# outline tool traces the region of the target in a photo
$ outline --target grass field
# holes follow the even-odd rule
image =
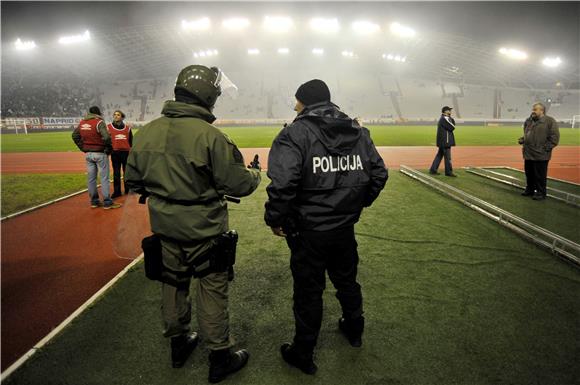
[[[0,176],[1,186],[1,217],[5,216],[48,201],[80,190],[86,188],[86,175],[82,174],[21,174],[9,175],[5,174]]]
[[[578,271],[546,252],[521,239],[508,230],[465,207],[396,172],[392,173],[386,189],[370,209],[366,209],[356,230],[361,258],[359,279],[363,287],[367,325],[363,349],[352,349],[335,328],[340,311],[330,282],[324,298],[325,316],[316,360],[321,368],[314,378],[288,367],[278,355],[279,344],[292,337],[291,284],[288,250],[283,240],[273,236],[263,223],[264,181],[256,193],[231,208],[231,224],[240,234],[236,281],[232,284],[230,301],[232,331],[240,346],[249,348],[252,355],[248,367],[223,384],[308,385],[458,384],[471,385],[494,384],[573,384],[580,378],[580,364],[578,360],[580,325],[580,277]],[[207,384],[207,356],[202,344],[182,370],[170,368],[168,343],[161,336],[159,284],[146,280],[140,264],[47,346],[36,354],[4,384]],[[468,180],[462,174],[456,183]]]
[[[575,242],[580,244],[580,210],[563,202],[549,198],[544,201],[534,201],[528,197],[522,197],[520,189],[476,175],[471,174],[463,170],[456,170],[457,178],[451,178],[440,175],[435,177],[472,195],[510,212],[522,218],[563,236]],[[550,181],[547,186],[550,187]]]
[[[18,135],[10,134],[1,136],[1,152],[78,151],[72,141],[70,132],[53,132],[51,133],[37,133],[26,135]],[[434,145],[435,139],[435,128],[431,126],[370,126],[370,131],[375,144],[379,146],[427,146]],[[503,127],[459,126],[456,132],[456,139],[458,144],[464,146],[475,146],[518,145],[517,140],[522,134],[522,129],[518,127],[507,126]],[[269,147],[281,127],[267,126],[261,127],[224,127],[223,129],[236,143],[240,147]],[[561,128],[561,138],[560,145],[580,145],[580,129]]]

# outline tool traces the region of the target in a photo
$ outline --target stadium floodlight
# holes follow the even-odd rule
[[[203,58],[208,57],[217,56],[219,52],[218,51],[217,49],[210,49],[206,50],[201,50],[193,53],[194,58]]]
[[[523,60],[527,59],[528,55],[523,51],[517,49],[501,47],[499,50],[499,53],[512,59],[519,60]]]
[[[382,58],[387,60],[390,61],[402,62],[406,62],[406,56],[398,54],[394,54],[391,53],[387,54],[382,54]]]
[[[22,41],[19,37],[14,43],[16,50],[22,51],[31,50],[37,47],[34,41]]]
[[[255,48],[251,48],[253,49],[248,49],[247,51],[248,55],[258,55],[260,54],[260,50]]]
[[[354,52],[346,50],[343,50],[345,51],[341,51],[343,52],[341,53],[343,57],[352,58],[356,57],[355,56]]]
[[[352,23],[352,28],[355,33],[361,35],[370,35],[380,31],[380,27],[379,25],[369,21],[360,20],[362,21],[356,21]]]
[[[542,64],[545,66],[553,68],[558,67],[562,62],[563,61],[559,58],[561,57],[546,57],[542,60]]]
[[[339,31],[340,27],[337,18],[314,18],[310,20],[310,25],[311,29],[317,32],[324,33],[335,33]]]
[[[283,33],[288,31],[293,28],[294,24],[292,19],[288,17],[278,16],[266,16],[264,20],[264,24],[263,25],[265,29],[271,32],[278,33]]]
[[[205,17],[199,19],[190,21],[186,20],[182,20],[182,29],[188,31],[200,31],[207,30],[211,27],[211,22],[209,18]]]
[[[287,48],[278,48],[277,53],[278,51],[278,55],[279,54],[285,55],[289,53],[289,49]]]
[[[230,18],[228,19],[227,19],[222,22],[222,26],[226,29],[232,31],[239,31],[249,27],[250,23],[250,21],[246,18]]]
[[[323,55],[324,53],[324,49],[320,48],[313,48],[312,51],[313,54],[319,56]]]
[[[413,37],[416,35],[416,31],[413,29],[409,27],[402,25],[397,22],[395,22],[390,25],[390,31],[394,34],[399,36],[402,37],[408,38]]]
[[[90,40],[91,38],[90,33],[87,29],[83,34],[67,36],[60,37],[58,41],[61,44],[66,45],[84,42]]]

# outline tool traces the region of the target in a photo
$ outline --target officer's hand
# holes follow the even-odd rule
[[[284,232],[282,228],[283,227],[271,227],[271,229],[274,235],[282,237],[286,237],[287,236]]]
[[[524,144],[524,138],[522,137],[518,139],[518,143],[521,145],[522,144]]]

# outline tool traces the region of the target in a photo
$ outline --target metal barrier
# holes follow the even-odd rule
[[[580,267],[580,245],[570,240],[532,223],[511,213],[467,193],[455,187],[451,186],[432,177],[407,166],[401,165],[400,172],[433,188],[445,195],[460,202],[470,208],[499,223],[526,239],[531,241],[568,261],[573,263],[576,267]]]
[[[523,181],[515,177],[485,168],[471,167],[465,167],[466,172],[476,175],[505,184],[524,190],[526,187],[519,183]],[[580,207],[580,196],[558,189],[547,187],[547,196],[552,198],[577,207]]]
[[[519,172],[517,173],[525,174],[525,172],[524,171],[513,167],[505,166],[496,166],[490,167],[492,166],[488,166],[484,167],[480,167],[483,169],[504,169]],[[562,183],[568,184],[572,186],[580,186],[580,184],[570,181],[552,177],[547,176],[548,181],[549,180],[556,181]]]

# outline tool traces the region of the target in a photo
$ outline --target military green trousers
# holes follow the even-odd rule
[[[228,300],[228,272],[210,274],[203,278],[197,279],[195,292],[196,300],[196,314],[201,336],[209,349],[214,350],[224,349],[233,346],[233,341],[230,336],[229,325]],[[164,337],[171,337],[189,333],[191,329],[190,323],[191,319],[191,305],[190,290],[191,278],[180,277],[180,283],[177,287],[166,283],[162,283],[162,312],[164,327]],[[171,274],[171,271],[184,272],[195,258],[209,248],[209,242],[197,244],[185,244],[162,239],[162,260],[168,272],[163,274]]]

